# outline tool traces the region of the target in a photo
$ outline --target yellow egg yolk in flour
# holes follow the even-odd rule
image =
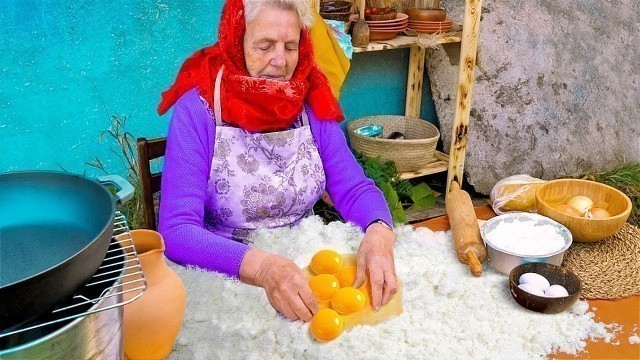
[[[336,292],[331,300],[331,304],[334,310],[342,314],[350,314],[359,311],[364,307],[365,303],[365,296],[363,292],[357,289],[350,287],[342,288]]]
[[[315,275],[309,282],[309,285],[313,293],[319,301],[329,301],[334,295],[340,287],[338,279],[334,275],[326,274]]]
[[[310,327],[314,336],[317,340],[325,342],[330,341],[338,337],[342,333],[344,324],[342,317],[334,310],[330,309],[322,309],[317,312],[312,319]]]
[[[336,276],[339,282],[341,287],[353,287],[356,277],[356,266],[343,266],[341,270],[338,272]]]
[[[317,274],[337,274],[342,267],[343,263],[343,259],[337,252],[330,250],[321,250],[313,256],[312,260],[310,265],[312,270]]]

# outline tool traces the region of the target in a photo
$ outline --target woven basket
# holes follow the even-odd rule
[[[347,128],[351,146],[355,151],[368,157],[379,157],[384,161],[393,161],[398,172],[405,172],[416,171],[424,168],[433,161],[433,156],[440,134],[437,128],[432,124],[425,120],[395,115],[377,115],[357,119],[349,123]],[[379,125],[383,127],[383,139],[370,137],[358,134],[354,130],[367,125]],[[405,140],[386,139],[392,132],[400,132],[405,135]]]

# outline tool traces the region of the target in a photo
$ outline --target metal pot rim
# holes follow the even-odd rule
[[[67,323],[61,322],[60,327],[38,338],[16,346],[4,349],[0,349],[0,356],[12,354],[20,352],[46,342],[75,327],[80,323],[91,316],[100,316],[102,312],[119,311],[118,307],[95,312],[69,320]],[[100,300],[91,306],[87,311],[100,308],[106,301],[119,303],[122,296],[121,291],[122,293],[122,277],[125,273],[126,269],[126,265],[124,263],[117,279],[112,283],[107,283],[104,290],[109,289],[100,299]],[[121,248],[123,256],[126,252]]]

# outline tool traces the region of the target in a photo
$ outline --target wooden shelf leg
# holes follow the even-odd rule
[[[408,71],[408,76],[406,96],[405,116],[419,118],[420,114],[422,96],[424,68],[425,62],[426,48],[415,45],[410,48],[410,57]]]
[[[464,20],[461,47],[455,116],[452,131],[449,158],[449,165],[447,179],[447,187],[446,191],[448,194],[452,182],[455,181],[461,186],[463,177],[467,140],[467,136],[471,106],[472,91],[474,79],[481,12],[482,0],[466,0]]]

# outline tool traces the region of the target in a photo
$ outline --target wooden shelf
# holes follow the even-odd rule
[[[389,50],[403,48],[408,48],[418,44],[419,37],[401,35],[393,39],[382,41],[373,41],[366,47],[354,47],[354,53],[369,52],[374,51]],[[461,32],[454,32],[452,33],[446,34],[442,37],[437,39],[436,44],[458,43],[461,42]]]
[[[357,53],[405,48],[410,48],[405,104],[405,116],[420,118],[426,52],[426,48],[435,44],[460,43],[460,58],[455,109],[454,122],[451,131],[450,157],[441,152],[435,152],[434,161],[425,168],[414,172],[401,173],[401,178],[408,179],[447,171],[447,193],[452,182],[462,183],[467,141],[466,135],[470,117],[471,103],[479,35],[479,28],[482,10],[482,0],[464,0],[464,15],[462,23],[453,28],[453,32],[439,35],[411,36],[402,35],[390,40],[372,42],[366,47],[355,47],[353,52]],[[318,12],[321,0],[308,0]],[[357,0],[358,8],[362,9],[366,7],[366,0]],[[448,133],[441,130],[441,133]]]
[[[433,161],[424,168],[417,171],[400,173],[400,177],[403,179],[409,179],[429,175],[442,172],[446,172],[448,169],[449,156],[439,151],[434,151]]]

